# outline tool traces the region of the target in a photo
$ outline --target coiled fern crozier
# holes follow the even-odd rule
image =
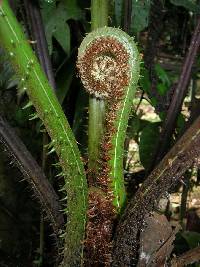
[[[86,248],[88,255],[87,259],[93,258],[91,262],[87,262],[92,266],[96,262],[103,262],[109,264],[111,260],[110,256],[110,252],[112,232],[112,226],[117,214],[125,204],[125,194],[123,172],[123,166],[124,144],[129,115],[131,110],[132,102],[138,81],[140,60],[139,54],[133,38],[129,37],[126,33],[119,29],[108,27],[103,27],[89,33],[83,41],[79,49],[77,66],[79,71],[82,82],[86,90],[94,97],[106,100],[105,125],[104,133],[101,141],[99,158],[100,162],[99,167],[96,173],[96,178],[92,188],[90,188],[89,195],[89,206],[87,230]]]

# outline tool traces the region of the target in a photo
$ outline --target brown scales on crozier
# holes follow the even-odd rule
[[[100,161],[100,168],[97,172],[96,177],[95,188],[90,188],[89,197],[88,222],[86,229],[85,252],[84,263],[85,261],[85,266],[110,266],[112,261],[111,259],[113,227],[116,217],[116,211],[113,205],[113,194],[111,186],[110,176],[111,168],[108,162],[111,158],[110,152],[113,147],[111,138],[116,130],[114,123],[118,109],[120,108],[121,102],[124,96],[124,87],[128,86],[130,79],[130,70],[128,62],[129,58],[129,54],[123,45],[115,37],[100,37],[89,44],[84,54],[78,57],[77,67],[83,84],[86,90],[91,94],[98,98],[107,98],[107,106],[105,122],[105,133],[102,139],[100,157],[98,160]]]
[[[120,97],[123,88],[128,85],[130,72],[128,64],[128,60],[129,56],[126,50],[121,43],[118,42],[115,38],[111,37],[101,37],[90,43],[83,56],[78,58],[77,66],[83,84],[85,88],[89,93],[94,95],[100,98],[116,98]]]
[[[101,168],[98,173],[96,179],[96,184],[99,189],[91,190],[89,194],[89,198],[88,221],[86,230],[85,253],[86,257],[85,262],[85,266],[107,267],[111,266],[112,260],[111,254],[112,246],[113,226],[117,217],[115,208],[112,203],[113,203],[113,191],[111,191],[109,174],[111,170],[108,162],[110,159],[110,153],[109,153],[113,146],[111,142],[111,137],[116,130],[114,124],[116,113],[119,108],[119,99],[114,99],[109,101],[107,113],[105,120],[105,134],[102,141],[100,158],[101,164],[100,163]]]
[[[106,133],[103,138],[101,147],[100,164],[101,168],[96,178],[96,185],[99,189],[91,189],[89,194],[89,198],[88,221],[86,230],[85,253],[85,266],[109,267],[112,261],[111,254],[112,248],[112,244],[113,226],[115,222],[116,218],[116,211],[112,203],[113,201],[113,193],[109,185],[111,181],[109,177],[110,169],[108,162],[110,159],[109,151],[112,149],[111,136],[115,130],[113,122],[115,118],[116,110],[118,107],[115,100],[113,105],[107,105],[110,106],[105,121],[105,131]]]
[[[116,129],[114,123],[116,116],[117,111],[120,107],[119,99],[111,99],[113,100],[108,100],[108,108],[106,113],[105,124],[105,133],[103,137],[101,148],[101,156],[100,154],[101,160],[101,170],[99,170],[99,174],[97,176],[97,184],[101,187],[103,191],[109,193],[110,197],[111,202],[113,198],[112,193],[109,189],[109,185],[110,181],[109,174],[111,170],[108,162],[111,158],[110,152],[113,147],[113,145],[111,139],[112,135],[116,132]],[[122,91],[119,96],[122,97]]]
[[[113,222],[115,218],[115,212],[114,207],[112,208],[109,198],[103,193],[101,189],[91,188],[89,195],[88,224],[87,222],[86,234],[87,232],[85,243],[85,254],[86,256],[84,260],[86,266],[104,266],[108,267],[111,263],[111,250],[112,228]]]

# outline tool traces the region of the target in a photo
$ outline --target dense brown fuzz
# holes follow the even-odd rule
[[[107,267],[111,266],[112,258],[111,259],[112,243],[113,227],[116,217],[116,210],[112,203],[113,203],[113,192],[111,188],[111,183],[109,174],[111,170],[108,162],[111,158],[110,157],[110,151],[112,150],[113,146],[111,142],[111,137],[115,131],[114,122],[116,117],[116,113],[119,107],[118,100],[115,99],[114,101],[110,101],[109,110],[108,108],[107,113],[105,127],[106,129],[103,138],[101,146],[100,164],[101,168],[98,173],[96,177],[96,184],[99,189],[92,189],[89,194],[89,198],[88,221],[86,231],[87,234],[85,244],[85,266]]]
[[[85,262],[85,266],[98,266],[98,267],[102,266],[108,267],[111,263],[111,242],[113,229],[112,228],[113,222],[115,218],[115,212],[114,208],[110,202],[109,198],[99,189],[91,189],[89,196],[88,222],[87,227],[87,235],[85,243],[85,256],[86,254]]]
[[[85,252],[85,266],[105,266],[107,267],[111,265],[111,249],[113,229],[113,225],[116,218],[116,210],[113,204],[113,198],[114,198],[110,177],[111,168],[108,163],[111,159],[110,151],[113,149],[112,140],[112,136],[116,131],[114,123],[116,119],[117,112],[120,108],[126,91],[125,87],[129,85],[131,77],[131,71],[129,65],[129,54],[123,44],[114,37],[110,37],[100,37],[89,43],[84,53],[83,54],[79,53],[77,64],[77,67],[83,84],[86,90],[91,94],[98,98],[107,98],[107,108],[105,122],[105,133],[102,140],[100,159],[99,157],[100,165],[99,163],[100,168],[96,174],[95,185],[95,189],[90,189],[89,196],[88,220],[86,229]]]
[[[96,185],[100,189],[89,192],[89,201],[88,220],[86,232],[87,234],[85,244],[85,255],[86,257],[85,266],[90,266],[107,267],[111,266],[112,258],[111,259],[112,243],[113,227],[116,217],[116,211],[113,205],[113,192],[111,188],[111,184],[110,175],[111,168],[109,165],[109,161],[111,158],[110,152],[113,148],[112,141],[111,143],[112,137],[116,130],[114,124],[116,117],[117,112],[121,104],[118,98],[109,100],[109,106],[105,120],[105,133],[102,140],[101,149],[100,160],[99,158],[101,168],[96,176]]]
[[[116,131],[116,128],[114,124],[117,115],[117,111],[120,109],[121,101],[120,101],[116,99],[112,99],[112,101],[110,100],[109,102],[105,120],[105,133],[102,140],[101,149],[101,153],[100,157],[101,161],[101,169],[100,169],[98,174],[97,175],[97,182],[103,191],[107,193],[111,190],[110,182],[110,174],[111,168],[109,164],[109,162],[111,159],[111,152],[113,148],[112,139],[112,138]],[[113,195],[112,192],[110,192],[109,196],[111,203],[113,199]]]
[[[127,86],[130,80],[130,71],[128,63],[129,56],[125,48],[116,38],[112,37],[99,37],[94,41],[89,44],[84,54],[83,55],[79,55],[77,65],[82,82],[85,88],[89,93],[94,95],[100,98],[119,98],[122,96],[124,87]]]

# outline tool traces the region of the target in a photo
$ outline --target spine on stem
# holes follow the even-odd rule
[[[26,92],[36,110],[36,114],[43,122],[52,140],[51,144],[54,148],[59,158],[60,164],[62,168],[62,174],[65,180],[64,190],[66,190],[67,196],[67,207],[65,211],[67,215],[67,220],[65,241],[63,266],[78,266],[82,260],[83,244],[85,232],[87,201],[87,184],[83,165],[80,158],[80,154],[75,139],[60,105],[42,70],[17,21],[10,8],[7,0],[0,1],[0,35],[1,45],[7,53],[19,79],[19,90]]]

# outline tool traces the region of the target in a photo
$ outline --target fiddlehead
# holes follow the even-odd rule
[[[108,27],[104,27],[92,32],[86,36],[79,49],[77,67],[79,71],[82,82],[86,90],[96,98],[102,98],[106,99],[105,131],[102,140],[99,158],[99,169],[96,173],[96,180],[94,185],[96,189],[91,188],[89,196],[89,204],[86,245],[86,252],[90,255],[86,258],[93,258],[93,262],[86,264],[104,264],[108,266],[111,260],[110,253],[112,230],[112,226],[117,214],[121,209],[125,202],[125,194],[123,172],[123,159],[124,143],[129,114],[130,114],[132,103],[139,76],[139,68],[140,62],[138,50],[132,38],[119,29]]]
[[[113,194],[113,203],[117,210],[123,206],[125,198],[125,192],[123,184],[123,167],[122,163],[123,155],[123,147],[128,120],[137,83],[139,76],[139,66],[140,62],[138,50],[132,38],[119,29],[108,27],[104,27],[88,34],[80,46],[77,65],[83,85],[88,92],[98,98],[103,98],[107,99],[107,113],[105,121],[106,130],[102,143],[101,150],[102,148],[101,156],[104,163],[99,172],[97,182],[100,186],[100,187],[111,190]]]
[[[64,266],[77,266],[81,263],[82,244],[85,234],[85,230],[87,203],[87,186],[84,169],[83,165],[80,158],[80,154],[74,137],[63,112],[44,74],[17,21],[10,8],[7,0],[0,1],[0,35],[1,45],[9,55],[13,66],[20,81],[19,86],[21,90],[27,92],[28,95],[37,112],[37,116],[41,118],[52,140],[52,145],[58,155],[62,169],[62,175],[65,179],[65,184],[63,190],[66,190],[67,194],[67,207],[64,211],[66,212],[68,221],[66,228],[66,232],[64,254]]]

